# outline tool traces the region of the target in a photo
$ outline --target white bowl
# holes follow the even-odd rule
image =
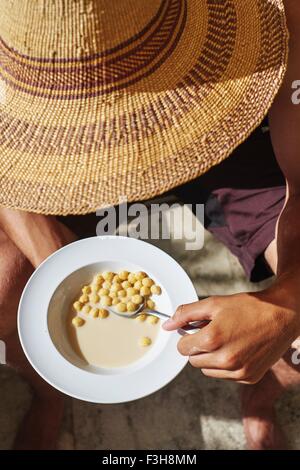
[[[163,293],[156,302],[159,310],[172,314],[180,304],[197,301],[197,295],[192,283],[185,272],[175,260],[161,250],[148,243],[131,238],[115,236],[105,236],[85,239],[73,243],[59,250],[42,263],[29,279],[21,298],[18,315],[18,327],[21,344],[28,359],[37,372],[48,382],[57,389],[75,398],[96,403],[118,403],[134,400],[151,394],[170,382],[185,366],[187,359],[177,352],[177,343],[180,337],[177,332],[170,333],[160,329],[158,336],[150,350],[139,360],[126,366],[118,368],[102,368],[89,365],[74,352],[68,341],[66,316],[70,305],[78,291],[78,287],[89,282],[95,273],[106,270],[117,271],[124,269],[131,271],[145,270],[162,288]]]

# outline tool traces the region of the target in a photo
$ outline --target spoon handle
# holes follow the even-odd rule
[[[205,326],[210,323],[210,320],[200,320],[202,321],[198,321],[190,323],[185,326],[180,328],[178,331],[180,334],[184,334],[189,333],[195,331],[197,331]]]
[[[210,322],[207,320],[200,320],[202,321],[198,321],[192,322],[179,329],[178,332],[181,334],[185,334],[194,331],[198,330],[207,325]],[[146,313],[152,314],[158,317],[165,319],[170,319],[171,317],[172,316],[152,309],[146,309]]]
[[[157,311],[153,309],[147,309],[149,308],[142,310],[145,311],[145,312],[153,315],[163,319],[170,319],[171,317],[171,315],[166,314],[162,312]]]

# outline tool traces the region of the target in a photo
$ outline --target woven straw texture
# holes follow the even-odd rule
[[[288,49],[288,37],[282,0],[4,0],[0,1],[0,205],[46,214],[84,214],[106,206],[118,203],[121,196],[126,196],[129,201],[150,198],[197,177],[228,156],[251,132],[265,116],[281,84],[286,68]]]

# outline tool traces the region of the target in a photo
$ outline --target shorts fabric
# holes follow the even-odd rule
[[[247,140],[236,149],[230,157],[210,170],[204,175],[190,183],[176,189],[176,195],[186,203],[205,203],[205,226],[218,239],[226,245],[229,249],[239,260],[247,276],[251,281],[256,282],[263,280],[273,275],[273,273],[265,260],[264,253],[266,249],[275,237],[277,221],[285,201],[286,189],[285,178],[278,165],[272,147],[267,121],[265,121]]]
[[[266,120],[259,128],[224,161],[193,181],[177,188],[172,191],[184,204],[205,204],[205,227],[218,239],[225,244],[228,248],[239,260],[246,274],[251,281],[256,282],[263,280],[273,275],[264,257],[265,250],[275,237],[276,225],[280,213],[284,205],[286,190],[285,179],[277,163],[273,150],[268,129],[268,124]],[[100,219],[93,214],[83,216],[60,217],[59,219],[67,225],[81,238],[95,235],[96,226]]]

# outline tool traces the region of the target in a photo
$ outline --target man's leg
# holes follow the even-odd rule
[[[28,362],[21,348],[16,329],[16,317],[19,300],[24,287],[33,270],[32,266],[5,234],[0,229],[0,276],[1,280],[0,287],[0,339],[5,342],[7,350],[7,360],[8,364],[19,371],[30,384],[34,395],[31,407],[19,431],[15,444],[15,449],[53,449],[55,445],[63,411],[63,396],[47,384],[34,370]]]

